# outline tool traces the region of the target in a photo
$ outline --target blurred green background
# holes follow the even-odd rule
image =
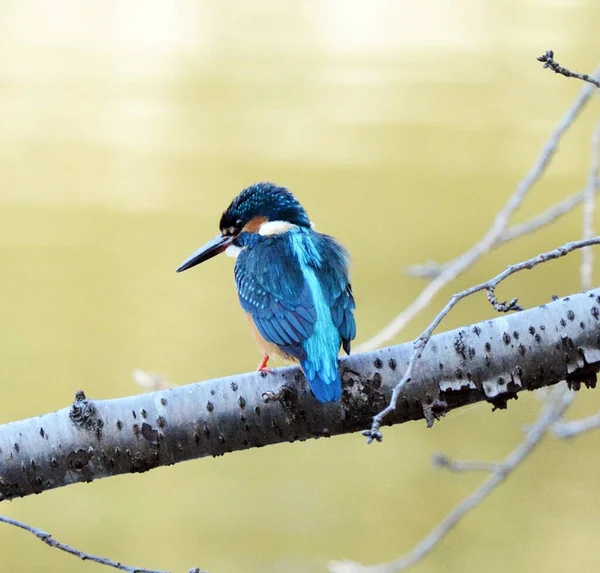
[[[598,0],[265,1],[0,1],[0,317],[2,325],[0,423],[63,408],[80,387],[92,398],[118,397],[144,391],[131,380],[134,367],[161,373],[176,385],[252,369],[259,358],[234,292],[231,260],[223,257],[182,276],[173,272],[182,259],[216,232],[220,213],[243,186],[266,178],[287,185],[296,193],[319,228],[336,236],[352,251],[359,343],[375,333],[412,300],[425,283],[402,273],[407,264],[455,257],[480,237],[537,155],[554,124],[583,86],[543,70],[534,57],[553,47],[559,62],[590,73],[598,62]],[[538,398],[530,394],[493,415],[486,404],[453,413],[429,431],[419,422],[386,430],[384,444],[366,447],[360,435],[276,446],[65,488],[0,505],[0,512],[49,531],[68,544],[133,565],[183,572],[196,565],[213,573],[319,572],[330,559],[350,558],[367,564],[392,559],[407,551],[483,478],[479,475],[450,475],[431,468],[430,455],[438,450],[459,458],[496,460],[514,446],[539,409]],[[484,505],[468,516],[415,572],[598,571],[600,446],[592,433],[569,443],[548,440]],[[516,217],[522,220],[584,186],[590,157],[590,135],[600,110],[596,97],[566,137],[548,173]],[[448,289],[396,341],[416,336],[453,292],[496,273],[507,265],[581,236],[579,210],[545,230],[494,252]],[[24,532],[0,526],[1,572],[77,572],[106,570],[50,549]],[[530,306],[579,289],[578,254],[507,282],[498,292]],[[445,322],[444,329],[494,315],[482,296],[465,301]],[[570,417],[599,409],[599,392],[581,392]]]

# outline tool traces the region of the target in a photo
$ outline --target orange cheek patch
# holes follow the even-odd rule
[[[261,217],[256,217],[252,219],[244,226],[243,231],[253,233],[258,233],[259,230],[262,224],[268,221],[267,217],[259,216]]]

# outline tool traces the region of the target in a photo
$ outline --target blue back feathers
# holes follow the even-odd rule
[[[245,233],[239,235],[234,243],[243,248],[236,261],[235,278],[241,305],[251,316],[261,335],[268,341],[277,345],[286,353],[298,359],[315,396],[320,402],[335,401],[341,397],[341,387],[337,359],[340,344],[348,354],[356,332],[353,313],[355,306],[348,276],[348,254],[333,238],[313,231],[309,225],[299,225],[282,234],[267,236]],[[276,215],[276,220],[290,220]]]

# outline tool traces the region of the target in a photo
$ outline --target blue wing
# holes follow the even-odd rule
[[[240,252],[235,269],[235,279],[241,305],[252,318],[259,332],[267,341],[275,344],[284,352],[298,359],[317,399],[327,401],[340,399],[341,387],[337,365],[337,354],[341,343],[348,354],[351,340],[355,337],[356,329],[353,314],[354,302],[347,272],[347,255],[344,249],[331,238],[307,229],[295,229],[287,233],[268,237],[252,238],[252,244]]]

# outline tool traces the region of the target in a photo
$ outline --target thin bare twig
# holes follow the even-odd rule
[[[582,74],[561,66],[559,63],[554,60],[554,54],[553,50],[548,50],[542,55],[536,58],[540,62],[544,63],[544,68],[550,69],[556,73],[567,77],[579,79],[600,88],[600,81],[596,80],[594,77],[587,74]]]
[[[460,275],[493,247],[507,228],[510,217],[521,205],[529,191],[537,180],[543,175],[555,152],[561,137],[574,121],[594,92],[594,88],[587,84],[582,89],[572,105],[565,113],[543,147],[536,161],[528,173],[518,184],[514,192],[500,212],[496,216],[491,226],[484,236],[471,248],[452,261],[451,265],[445,266],[441,273],[425,287],[413,302],[393,319],[390,323],[374,336],[357,347],[356,352],[363,352],[379,347],[393,338],[420,312],[428,306],[436,294],[449,283]],[[595,73],[600,73],[600,67]]]
[[[55,548],[75,556],[84,561],[90,561],[129,573],[170,573],[164,571],[128,566],[115,561],[78,550],[53,538],[52,535],[42,530],[19,521],[4,516],[0,516],[0,522],[20,528],[32,534],[51,547]],[[200,573],[200,569],[191,569],[195,572]]]
[[[437,453],[432,456],[432,462],[434,466],[448,470],[456,473],[471,472],[492,472],[500,470],[505,465],[501,462],[466,461],[458,460],[454,460],[442,453]]]
[[[514,224],[507,228],[498,241],[495,246],[496,247],[529,233],[530,233],[553,222],[563,215],[571,211],[584,200],[585,189],[567,197],[549,208],[545,211],[524,222]]]
[[[407,554],[390,563],[367,567],[348,561],[330,563],[329,568],[332,573],[394,573],[408,568],[424,558],[464,516],[486,499],[533,450],[540,442],[551,426],[563,415],[573,398],[573,393],[562,384],[553,393],[553,399],[545,405],[540,416],[523,441],[512,451],[492,474],[484,481],[482,485],[464,499],[423,539]]]
[[[444,318],[459,301],[479,291],[493,289],[501,282],[510,276],[523,270],[530,270],[540,264],[565,256],[571,252],[588,246],[600,244],[600,235],[589,239],[567,243],[553,250],[536,256],[523,262],[508,266],[504,271],[491,279],[462,291],[453,295],[450,300],[434,319],[427,328],[414,342],[414,350],[403,377],[393,390],[389,405],[373,417],[372,425],[370,429],[363,432],[369,444],[374,440],[381,441],[382,437],[380,430],[381,425],[385,417],[395,409],[398,397],[403,387],[410,382],[415,365],[422,355],[433,332]]]
[[[592,149],[590,166],[587,185],[584,191],[583,220],[583,229],[582,238],[585,239],[594,236],[595,196],[600,187],[599,169],[600,153],[600,120],[596,126],[592,139]],[[587,289],[591,288],[593,279],[593,269],[594,255],[593,250],[589,248],[582,249],[581,276],[581,284],[583,289]]]
[[[558,438],[565,439],[569,439],[594,429],[600,428],[600,413],[597,413],[588,417],[576,420],[566,422],[562,421],[557,421],[552,428],[553,434]]]
[[[497,248],[510,241],[537,230],[542,227],[546,226],[568,213],[583,202],[587,188],[571,195],[551,206],[545,211],[523,222],[510,225],[501,235],[494,244],[490,250]],[[453,265],[456,259],[454,259],[441,263],[433,260],[429,260],[424,263],[411,265],[406,268],[406,273],[412,276],[432,279],[438,276],[444,268]],[[600,192],[600,189],[596,188],[595,193]]]

